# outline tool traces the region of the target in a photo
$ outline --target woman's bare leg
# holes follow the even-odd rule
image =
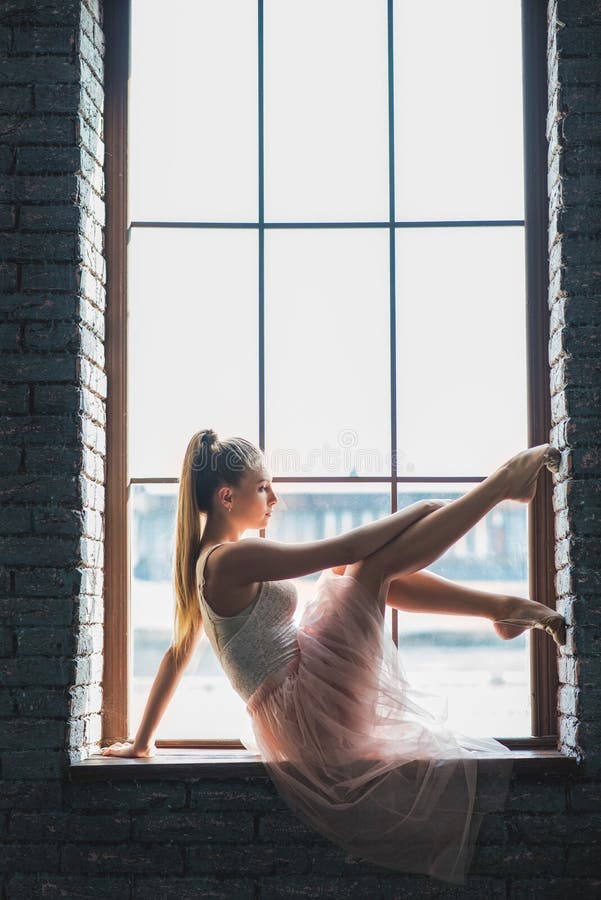
[[[549,461],[549,453],[554,454],[553,463],[561,454],[547,443],[521,452],[461,497],[423,517],[375,552],[364,559],[346,566],[345,573],[357,579],[377,601],[379,608],[384,611],[391,582],[396,578],[418,572],[430,565],[498,503],[509,498],[528,503],[535,495],[539,472]],[[527,613],[537,619],[542,619],[546,611],[543,605],[535,601],[512,598],[514,606],[502,618],[513,618]],[[524,629],[494,626],[501,637],[514,637]]]
[[[389,582],[393,578],[419,571],[430,565],[492,509],[500,502],[507,499],[517,499],[527,502],[535,496],[537,477],[543,465],[549,443],[522,452],[459,498],[417,521],[399,535],[365,559],[347,566],[346,573],[361,579],[366,576],[372,580],[371,591],[378,584],[377,594],[382,582]]]
[[[402,610],[415,612],[478,616],[493,620],[506,617],[509,613],[512,599],[508,595],[466,587],[427,570],[424,570],[395,578],[390,582],[386,601],[389,606]]]
[[[395,577],[388,583],[388,592],[383,594],[380,609],[384,613],[384,604],[402,611],[425,613],[476,616],[490,619],[498,636],[505,640],[515,638],[527,628],[502,624],[494,620],[510,618],[517,613],[527,612],[534,617],[548,614],[548,607],[518,596],[470,588],[431,572],[426,569],[403,576]],[[342,565],[332,569],[336,574],[345,575],[350,567]]]
[[[388,585],[392,579],[411,574],[429,566],[495,506],[507,497],[503,484],[498,477],[490,476],[466,493],[444,507],[437,509],[411,525],[392,540],[364,559],[346,566],[346,573],[364,581],[371,578],[370,590],[384,582]]]
[[[390,582],[386,599],[386,604],[394,608],[406,611],[483,617],[492,621],[495,632],[502,640],[508,640],[516,637],[527,628],[503,624],[499,620],[511,618],[517,614],[526,614],[534,619],[548,615],[548,607],[535,601],[513,595],[470,588],[423,569],[418,572],[396,578]]]
[[[523,451],[462,497],[422,518],[367,558],[345,567],[345,574],[355,577],[375,597],[382,612],[389,601],[390,588],[394,581],[417,573],[433,562],[500,501],[507,499],[529,502],[535,495],[538,475],[543,465],[548,464],[556,470],[560,454],[548,443]],[[537,601],[509,596],[500,604],[497,596],[498,616],[490,605],[490,599],[485,592],[468,595],[465,589],[450,582],[449,587],[456,601],[465,611],[471,603],[471,608],[482,610],[485,603],[487,617],[530,621],[530,625],[518,626],[498,623],[494,625],[498,635],[505,639],[517,636],[534,622],[542,623],[549,615],[549,607]],[[446,581],[433,573],[425,576],[422,571],[422,577],[412,582],[414,599],[419,584],[421,600],[425,599],[424,584],[431,598],[436,592],[437,603],[443,603],[438,593]],[[558,644],[565,641],[565,623],[559,615],[551,626]]]
[[[424,613],[467,615],[485,617],[493,620],[506,617],[509,613],[512,598],[508,595],[469,588],[425,569],[417,572],[393,578],[389,583],[386,604],[399,610]],[[341,565],[332,569],[337,575],[351,574],[348,570],[350,566]]]

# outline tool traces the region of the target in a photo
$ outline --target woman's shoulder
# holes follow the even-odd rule
[[[275,543],[266,538],[247,537],[232,541],[216,542],[200,545],[199,550],[198,561],[205,555],[207,556],[207,566],[211,562],[214,568],[217,559],[226,560],[235,556],[241,551],[246,552],[250,549],[253,551],[262,548],[267,544]]]
[[[227,563],[225,558],[228,550],[243,540],[239,541],[210,544],[200,548],[199,563],[203,555],[207,557],[204,563],[204,598],[214,612],[221,616],[232,616],[240,614],[257,596],[264,582],[252,582],[242,585],[235,585],[227,578]]]
[[[200,544],[198,551],[198,555],[197,559],[199,560],[205,555],[209,553],[213,550],[224,547],[228,542],[218,542],[212,543]]]
[[[236,541],[211,542],[204,544],[201,543],[198,550],[197,563],[205,556],[207,556],[206,566],[211,562],[214,569],[215,567],[215,561],[222,558],[225,559],[233,552],[235,553],[237,548],[243,545],[247,547],[251,544],[256,542],[257,539],[249,538],[242,538]]]

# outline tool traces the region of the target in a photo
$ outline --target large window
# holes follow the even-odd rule
[[[171,639],[174,605],[171,580],[178,475],[188,438],[198,428],[213,427],[223,436],[242,434],[263,447],[281,499],[265,536],[299,542],[334,535],[426,497],[457,497],[532,440],[534,410],[542,400],[528,388],[533,352],[527,326],[535,299],[527,286],[523,113],[524,94],[521,3],[472,0],[418,4],[400,0],[176,0],[131,0],[128,41],[120,50],[129,67],[129,85],[121,91],[121,139],[115,126],[112,151],[124,161],[124,189],[118,198],[124,241],[113,233],[114,271],[120,266],[124,331],[119,340],[123,412],[113,430],[113,448],[125,449],[120,483],[114,466],[113,500],[112,559],[126,596],[108,599],[129,639],[113,643],[110,669],[128,673],[110,682],[117,720],[133,738],[158,664]],[[388,611],[386,621],[410,677],[424,691],[449,696],[448,721],[462,732],[523,739],[548,732],[530,703],[541,704],[532,673],[541,671],[538,638],[529,633],[509,643],[497,639],[489,620]],[[528,506],[509,501],[498,505],[429,569],[468,586],[525,596],[541,580],[533,550],[546,534],[533,535]],[[245,724],[244,702],[230,689],[205,635],[158,730],[159,743],[236,744]],[[300,616],[319,573],[297,580]]]

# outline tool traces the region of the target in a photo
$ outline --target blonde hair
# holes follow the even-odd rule
[[[185,452],[179,484],[176,524],[173,582],[175,599],[174,636],[172,645],[176,660],[187,649],[196,625],[202,622],[196,579],[196,567],[201,539],[206,526],[207,516],[212,511],[214,491],[224,485],[237,486],[248,471],[256,468],[263,463],[263,455],[260,449],[244,438],[236,437],[220,440],[213,429],[205,429],[194,434],[190,440]]]

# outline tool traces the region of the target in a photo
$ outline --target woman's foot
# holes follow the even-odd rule
[[[522,451],[514,456],[500,467],[495,474],[503,479],[507,498],[526,503],[530,502],[535,496],[539,472],[545,465],[551,472],[558,472],[561,456],[560,452],[548,442]]]
[[[543,604],[534,601],[518,598],[509,598],[500,617],[493,621],[493,626],[498,636],[504,640],[515,638],[529,628],[538,628],[544,630],[551,635],[559,646],[566,644],[566,624],[564,618],[558,613]]]

